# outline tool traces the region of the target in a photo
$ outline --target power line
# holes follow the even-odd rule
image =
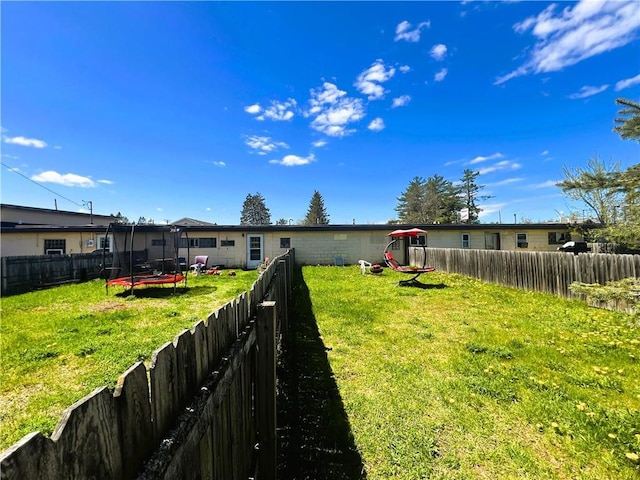
[[[30,181],[31,182],[55,195],[60,197],[80,207],[85,207],[86,205],[78,203],[68,198],[33,180],[20,172],[16,169],[9,166],[2,162],[0,164],[12,172],[17,174]]]

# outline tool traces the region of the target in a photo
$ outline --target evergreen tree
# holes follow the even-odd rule
[[[129,219],[125,216],[120,213],[122,212],[119,212],[115,215],[111,214],[110,216],[114,218],[114,223],[121,224],[126,224],[130,223]]]
[[[481,210],[478,205],[478,201],[485,200],[493,197],[486,195],[480,195],[480,191],[484,188],[484,185],[477,185],[476,180],[479,175],[479,171],[473,171],[469,169],[465,169],[463,172],[463,176],[460,181],[460,195],[462,206],[462,208],[467,208],[469,212],[469,217],[466,223],[478,223],[479,214]]]
[[[271,223],[270,211],[266,206],[264,197],[258,192],[254,195],[248,194],[243,204],[243,208],[241,214],[240,225],[270,225]]]
[[[276,225],[288,225],[288,220],[284,218],[281,218],[277,220]]]
[[[454,223],[457,219],[457,213],[460,209],[461,202],[459,196],[459,189],[454,186],[453,183],[441,176],[436,174],[428,179],[425,185],[425,204],[423,210],[423,223]]]
[[[634,139],[640,141],[640,103],[622,98],[619,98],[615,100],[617,104],[627,107],[619,111],[620,118],[614,120],[618,125],[615,126],[613,131],[619,134],[624,139]]]
[[[457,218],[457,213],[461,207],[461,202],[459,196],[459,189],[443,177],[437,174],[425,180],[421,177],[414,177],[407,188],[398,199],[399,203],[395,210],[399,213],[399,222],[413,224],[454,223]]]
[[[323,224],[329,224],[329,217],[326,211],[322,195],[316,190],[315,190],[310,201],[309,207],[306,216],[304,220],[304,225]]]
[[[416,176],[410,182],[406,190],[397,198],[398,204],[395,208],[401,223],[423,223],[423,207],[425,200],[425,186],[426,182],[422,177]]]

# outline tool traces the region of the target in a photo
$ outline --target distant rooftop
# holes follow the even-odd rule
[[[178,220],[170,223],[172,224],[170,225],[185,226],[191,227],[194,226],[214,226],[218,224],[214,223],[208,222],[186,217]]]

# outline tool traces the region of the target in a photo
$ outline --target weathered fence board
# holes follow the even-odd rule
[[[149,371],[150,380],[151,402],[154,426],[154,438],[156,446],[160,441],[173,423],[179,408],[179,402],[177,389],[178,377],[176,352],[172,342],[168,342],[153,353],[151,367]]]
[[[3,453],[0,471],[0,479],[18,479],[22,480],[42,478],[43,471],[50,478],[56,479],[61,477],[59,464],[56,452],[56,446],[50,438],[45,437],[39,432],[34,432],[27,435]]]
[[[175,338],[174,345],[176,350],[177,378],[178,404],[180,409],[186,406],[194,394],[197,387],[196,378],[196,369],[195,346],[194,337],[189,330],[185,330]]]
[[[640,255],[622,254],[601,254],[587,253],[576,255],[559,252],[523,252],[465,249],[450,249],[428,248],[426,252],[427,258],[426,263],[440,270],[452,273],[457,273],[505,286],[548,293],[567,298],[580,298],[581,296],[572,292],[569,286],[574,282],[603,285],[609,282],[631,277],[638,278],[640,271]],[[424,261],[423,248],[410,248],[410,261],[412,265],[422,265]]]
[[[149,401],[149,387],[146,368],[142,362],[137,362],[119,378],[113,395],[116,400],[120,423],[123,478],[133,478],[139,467],[152,451],[154,446],[153,437],[154,439],[151,412],[151,405]]]
[[[66,409],[63,414],[51,437],[56,444],[56,450],[59,462],[61,478],[72,480],[80,478],[105,479],[123,478],[121,458],[122,454],[120,440],[119,423],[116,411],[114,397],[106,387],[101,387]]]

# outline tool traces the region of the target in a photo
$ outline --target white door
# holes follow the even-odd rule
[[[252,269],[257,268],[262,262],[264,257],[263,240],[263,234],[247,234],[247,268]]]

